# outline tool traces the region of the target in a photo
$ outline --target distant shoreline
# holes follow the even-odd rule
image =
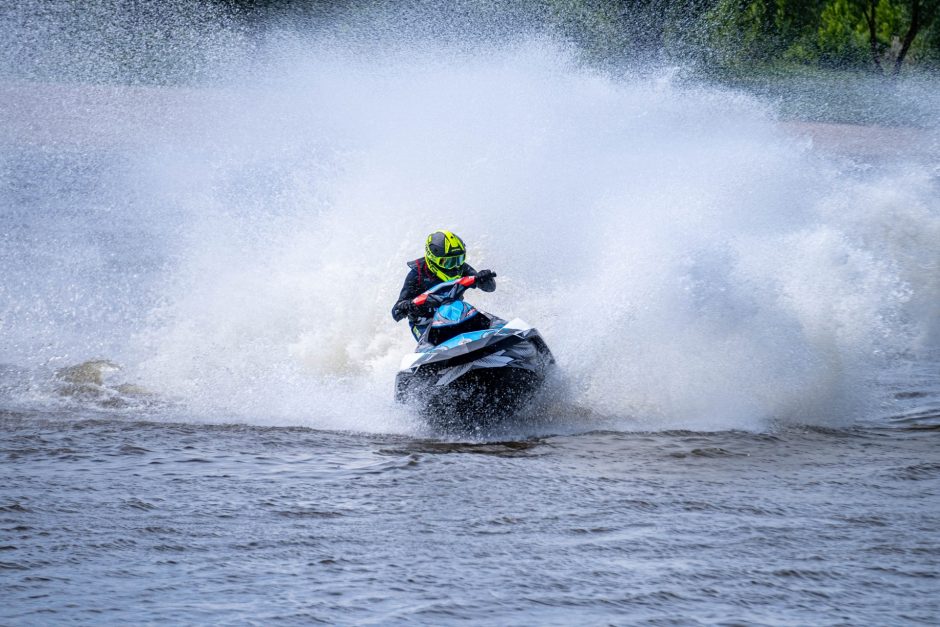
[[[809,137],[815,146],[825,151],[846,156],[863,157],[877,160],[904,157],[911,157],[923,159],[940,157],[940,134],[911,127],[896,127],[872,124],[853,124],[826,122],[794,121],[785,121],[780,124],[794,134]]]
[[[17,81],[0,83],[0,114],[6,123],[0,126],[0,146],[25,148],[92,149],[120,149],[149,144],[157,137],[170,137],[185,142],[187,135],[199,132],[201,122],[214,111],[239,107],[238,95],[221,88],[199,87],[69,84]],[[878,161],[908,157],[923,159],[940,159],[940,131],[913,127],[814,121],[792,119],[782,119],[778,124],[792,134],[809,138],[815,147],[826,152]]]

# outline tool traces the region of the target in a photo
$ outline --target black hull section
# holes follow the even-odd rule
[[[417,409],[428,423],[437,428],[449,431],[474,431],[494,425],[519,412],[531,401],[543,383],[547,373],[554,363],[554,358],[537,330],[518,320],[515,328],[500,320],[500,326],[488,332],[464,332],[437,346],[420,342],[415,356],[406,357],[396,379],[396,399]]]
[[[417,406],[431,426],[447,430],[473,430],[497,424],[521,410],[531,401],[545,379],[544,369],[536,371],[510,366],[494,368],[478,368],[465,373],[446,385],[436,385],[447,367],[424,366],[415,373],[401,372],[396,377],[396,400]]]

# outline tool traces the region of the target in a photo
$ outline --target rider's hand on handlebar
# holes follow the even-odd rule
[[[415,304],[412,300],[408,299],[409,300],[403,300],[396,304],[395,310],[403,316],[414,317],[420,317],[426,314],[425,307]]]
[[[476,272],[475,277],[478,281],[485,281],[494,278],[496,278],[497,274],[491,270],[487,269],[484,269]]]
[[[426,317],[430,315],[431,309],[426,305],[420,305],[416,304],[412,301],[407,301],[406,310],[407,314],[411,317]]]

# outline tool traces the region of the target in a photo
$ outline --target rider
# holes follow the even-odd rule
[[[415,297],[441,283],[467,276],[476,276],[475,286],[487,292],[494,292],[496,273],[488,269],[477,272],[469,264],[465,263],[466,249],[464,242],[456,235],[449,231],[437,230],[427,237],[424,257],[407,263],[410,271],[406,277],[397,302],[392,309],[392,315],[396,322],[407,316],[413,336],[418,341],[430,322],[433,312],[429,307],[415,305],[412,301]]]

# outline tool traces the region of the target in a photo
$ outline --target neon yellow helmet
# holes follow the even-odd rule
[[[437,277],[444,281],[453,280],[462,276],[461,272],[466,256],[466,248],[463,241],[456,235],[449,231],[438,230],[430,234],[427,239],[425,249],[425,260],[428,267]]]

